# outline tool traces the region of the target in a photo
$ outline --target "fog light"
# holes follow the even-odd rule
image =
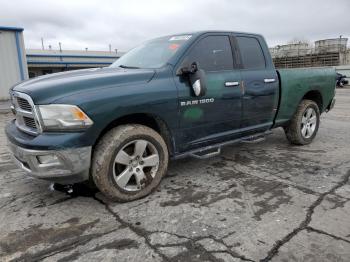
[[[47,154],[49,155],[43,155],[37,156],[37,159],[40,164],[46,164],[59,163],[59,161],[56,155],[52,154]]]
[[[14,106],[12,105],[11,104],[10,108],[13,114],[16,115],[16,111]]]

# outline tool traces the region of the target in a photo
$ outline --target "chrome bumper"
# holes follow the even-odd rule
[[[88,179],[91,159],[91,147],[86,147],[58,150],[33,150],[20,147],[8,141],[8,146],[12,154],[12,158],[17,165],[31,176],[52,181],[64,183],[71,183],[80,182]]]

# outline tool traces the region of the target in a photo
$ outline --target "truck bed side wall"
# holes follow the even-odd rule
[[[322,108],[319,109],[323,113],[331,101],[335,94],[335,69],[330,67],[325,67],[323,68],[316,68],[284,69],[279,70],[281,85],[281,92],[280,105],[275,122],[275,127],[282,126],[288,123],[288,122],[292,117],[301,101],[306,94],[311,91],[318,91],[322,97]]]

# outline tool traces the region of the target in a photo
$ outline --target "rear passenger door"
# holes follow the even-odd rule
[[[254,35],[236,35],[235,39],[238,49],[241,63],[242,93],[242,116],[241,125],[242,131],[249,130],[259,130],[263,131],[269,129],[273,123],[273,121],[278,105],[279,90],[277,73],[272,62],[268,49],[262,37]]]

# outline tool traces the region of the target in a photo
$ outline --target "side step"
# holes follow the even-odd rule
[[[269,130],[264,132],[253,135],[248,136],[220,143],[189,151],[179,154],[175,155],[172,159],[180,159],[188,156],[200,159],[205,159],[219,155],[221,152],[221,147],[224,146],[231,145],[242,142],[249,143],[255,143],[260,142],[264,140],[266,136],[272,134],[272,131]]]
[[[260,134],[258,135],[254,135],[247,137],[243,138],[241,142],[244,143],[258,143],[263,141],[266,140],[266,135],[262,135]]]
[[[216,148],[210,149],[209,149],[201,151],[194,152],[189,155],[195,158],[201,159],[205,159],[213,157],[219,155],[221,152],[221,147]]]

